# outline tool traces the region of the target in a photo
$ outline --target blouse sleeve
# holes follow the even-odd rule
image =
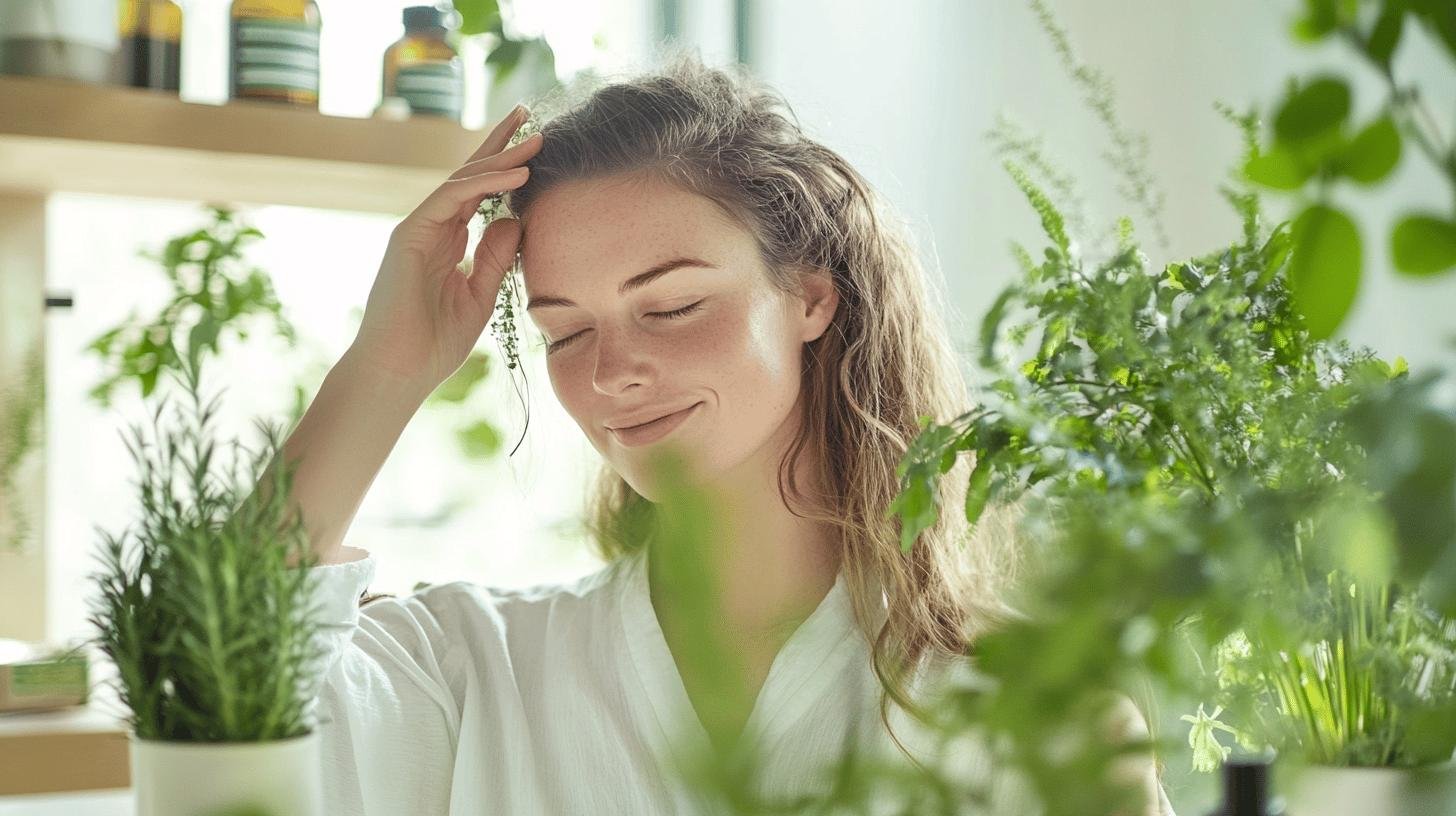
[[[433,611],[416,596],[398,599],[385,595],[361,608],[360,600],[374,577],[375,561],[366,550],[344,547],[345,562],[310,567],[312,609],[319,623],[320,683],[309,707],[320,734],[325,812],[329,814],[447,814],[460,724],[459,707],[449,689],[462,668],[447,650],[443,627]]]

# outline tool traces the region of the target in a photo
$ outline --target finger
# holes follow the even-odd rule
[[[486,171],[507,169],[525,162],[538,153],[544,142],[543,135],[538,133],[499,153],[467,163],[451,174],[450,178],[458,178]]]
[[[475,250],[471,273],[468,279],[468,285],[475,297],[480,300],[490,298],[499,288],[506,274],[514,263],[521,232],[519,221],[511,218],[502,218],[488,225]]]
[[[507,145],[512,135],[529,118],[529,111],[522,106],[518,108],[496,125],[477,149],[466,159],[467,163],[502,151]]]
[[[525,182],[529,174],[529,168],[519,167],[504,171],[489,172],[463,178],[446,180],[419,205],[414,212],[415,216],[437,225],[456,220],[468,204],[476,206],[488,196],[518,187]]]

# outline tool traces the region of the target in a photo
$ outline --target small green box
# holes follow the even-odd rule
[[[73,651],[61,651],[42,656],[29,656],[0,666],[0,712],[55,708],[86,704],[89,691],[89,660],[84,653]]]

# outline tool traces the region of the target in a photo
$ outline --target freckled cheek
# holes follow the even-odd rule
[[[572,355],[562,351],[562,356],[547,357],[548,374],[554,391],[560,403],[579,424],[590,420],[586,413],[593,397],[590,365],[579,360],[584,355]]]

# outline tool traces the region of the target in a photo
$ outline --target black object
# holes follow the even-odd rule
[[[453,11],[432,6],[410,6],[403,9],[402,16],[403,24],[407,30],[413,30],[429,28],[448,29]]]
[[[1211,816],[1283,816],[1284,809],[1280,800],[1271,803],[1269,797],[1270,761],[1256,759],[1227,760],[1223,766],[1223,804]]]

